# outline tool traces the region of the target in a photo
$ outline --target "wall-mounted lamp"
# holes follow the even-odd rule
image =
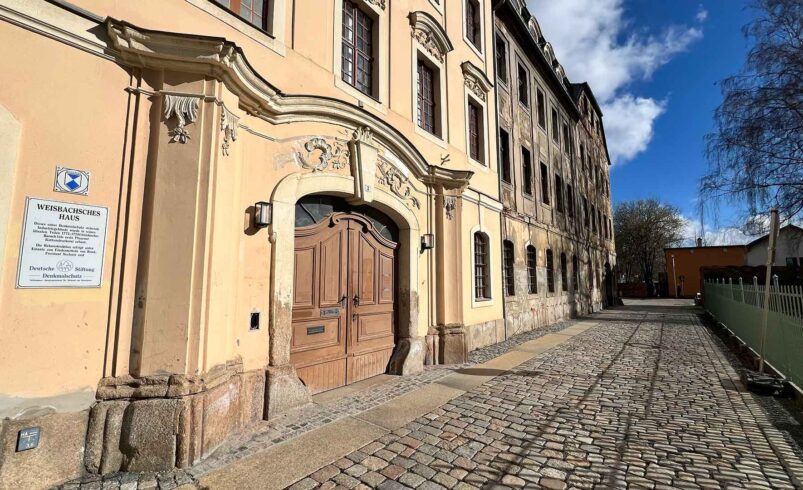
[[[434,248],[435,244],[435,239],[434,234],[429,233],[422,235],[421,240],[421,250],[429,250]]]
[[[261,201],[254,204],[254,228],[263,228],[267,227],[272,224],[272,204],[268,202]]]

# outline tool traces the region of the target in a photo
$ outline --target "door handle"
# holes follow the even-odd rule
[[[345,307],[348,298],[347,295],[343,295],[339,301],[337,302],[342,306],[340,307]]]
[[[353,298],[353,304],[354,306],[358,306],[359,304],[359,296],[357,295],[356,294]]]

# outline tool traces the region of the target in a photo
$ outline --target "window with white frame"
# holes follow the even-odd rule
[[[474,232],[474,296],[476,300],[486,300],[491,299],[490,282],[489,272],[490,266],[489,240],[487,235],[482,232]]]
[[[343,0],[341,68],[343,81],[369,96],[375,96],[374,71],[374,19],[351,0]]]
[[[436,136],[440,136],[440,119],[438,103],[439,77],[438,69],[422,57],[419,57],[417,64],[417,95],[418,123],[419,127]]]
[[[478,0],[465,0],[465,32],[466,38],[477,50],[482,51],[481,22],[481,12]]]
[[[472,97],[468,97],[468,115],[468,144],[469,154],[472,159],[476,161],[484,164],[484,155],[485,151],[484,146],[484,112],[482,106],[473,100]]]

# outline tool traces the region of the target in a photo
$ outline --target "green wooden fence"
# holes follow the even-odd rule
[[[765,350],[766,362],[799,387],[803,387],[803,286],[778,286],[777,282],[770,287],[769,309]],[[764,302],[765,286],[759,286],[755,278],[751,284],[721,280],[706,282],[704,286],[704,300],[706,310],[729,329],[757,353],[760,345],[762,309]]]

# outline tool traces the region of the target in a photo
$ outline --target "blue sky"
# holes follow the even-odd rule
[[[528,4],[572,81],[588,80],[602,104],[606,129],[615,164],[611,172],[614,203],[624,200],[653,197],[677,206],[689,220],[686,232],[690,239],[699,231],[697,204],[697,182],[706,168],[704,137],[713,127],[712,113],[721,101],[721,94],[716,82],[740,71],[749,45],[741,29],[755,14],[743,0],[528,0]],[[711,244],[740,242],[746,238],[734,227],[739,225],[737,207],[722,202],[716,221],[713,215],[706,217],[706,241]]]

